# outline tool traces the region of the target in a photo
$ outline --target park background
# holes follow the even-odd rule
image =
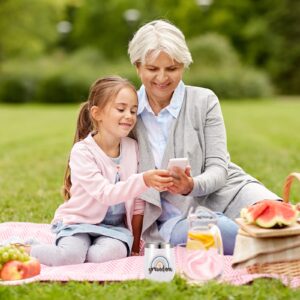
[[[0,218],[0,222],[18,221],[23,222],[49,223],[57,207],[62,201],[61,190],[64,172],[73,139],[79,103],[87,98],[89,86],[99,77],[114,74],[118,74],[130,78],[138,88],[140,84],[134,68],[130,64],[127,54],[127,46],[135,31],[143,24],[154,19],[168,19],[183,30],[192,53],[194,62],[184,74],[184,83],[211,88],[220,99],[228,135],[228,147],[232,160],[281,196],[284,178],[292,171],[300,171],[300,124],[299,120],[300,102],[300,2],[295,0],[243,0],[239,1],[225,0],[6,0],[0,0]],[[64,295],[65,299],[98,299],[102,296],[106,299],[186,298],[225,299],[271,299],[296,299],[300,292],[285,288],[277,281],[257,281],[251,286],[234,287],[212,283],[201,287],[189,287],[178,279],[168,285],[140,282],[100,285],[96,284],[72,283],[64,285],[54,284],[32,284],[27,286],[11,288],[0,286],[0,299],[54,299]],[[291,202],[300,202],[300,184],[292,187]]]
[[[290,95],[300,94],[300,23],[299,19],[300,5],[298,1],[290,0],[263,0],[259,1],[247,0],[238,1],[224,0],[106,0],[1,0],[0,5],[0,102],[16,103],[33,102],[63,103],[70,102],[80,102],[86,98],[88,87],[97,77],[113,73],[128,77],[139,87],[139,82],[134,69],[129,63],[127,55],[127,46],[134,33],[142,24],[157,18],[168,19],[180,28],[185,35],[193,56],[194,62],[184,76],[185,83],[212,88],[221,99],[231,98],[256,98],[279,94]]]

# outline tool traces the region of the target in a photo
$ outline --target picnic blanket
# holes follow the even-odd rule
[[[43,265],[39,276],[18,281],[6,282],[0,281],[0,284],[12,285],[32,282],[37,281],[56,281],[63,282],[71,280],[80,281],[98,281],[96,282],[113,281],[136,280],[145,279],[144,272],[144,256],[134,256],[99,264],[93,263],[86,263],[78,265],[73,265],[53,267]],[[6,222],[0,224],[0,243],[14,236],[20,237],[22,239],[27,240],[31,238],[38,240],[41,243],[53,243],[55,236],[51,233],[49,224],[44,224],[21,222]],[[232,256],[224,256],[225,265],[222,276],[218,281],[235,285],[240,285],[248,283],[257,278],[266,277],[278,278],[286,285],[293,287],[300,287],[300,277],[294,278],[288,278],[283,276],[260,274],[248,274],[246,269],[232,269]],[[175,248],[176,264],[176,269],[180,271],[183,261],[182,252]]]

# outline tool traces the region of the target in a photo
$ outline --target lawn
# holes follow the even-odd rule
[[[26,221],[42,223],[49,223],[56,208],[62,201],[60,193],[65,166],[72,143],[78,106],[53,106],[31,105],[12,106],[0,105],[0,199],[1,203],[0,222],[13,221]],[[232,160],[261,181],[281,196],[284,179],[292,171],[300,171],[300,124],[299,119],[300,99],[282,99],[255,101],[223,101],[222,106],[228,137],[228,146]],[[167,285],[144,281],[99,284],[95,283],[80,283],[72,282],[64,284],[35,283],[23,286],[9,287],[0,286],[0,299],[93,299],[183,299],[197,299],[201,296],[205,299],[300,299],[300,290],[293,290],[285,287],[277,280],[257,280],[251,285],[236,287],[222,284],[212,283],[199,287],[188,287],[183,280],[178,278]],[[300,184],[296,183],[292,187],[291,198],[293,202],[300,201]]]

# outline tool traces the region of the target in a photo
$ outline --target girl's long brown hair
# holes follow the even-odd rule
[[[98,106],[102,111],[106,105],[116,97],[120,90],[126,87],[130,88],[136,92],[135,87],[128,80],[118,76],[108,76],[110,77],[100,78],[94,82],[90,89],[89,96],[87,101],[81,104],[77,121],[76,130],[73,142],[73,145],[87,137],[89,133],[93,131],[97,131],[97,125],[93,119],[92,119],[90,111],[93,106]],[[72,185],[71,178],[70,166],[69,165],[70,157],[69,157],[64,177],[63,196],[66,202],[71,196],[70,190]]]

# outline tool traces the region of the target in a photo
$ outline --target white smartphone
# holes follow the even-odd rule
[[[171,158],[168,163],[168,165],[167,169],[171,169],[173,167],[178,167],[184,170],[185,170],[189,163],[188,162],[188,158]]]

